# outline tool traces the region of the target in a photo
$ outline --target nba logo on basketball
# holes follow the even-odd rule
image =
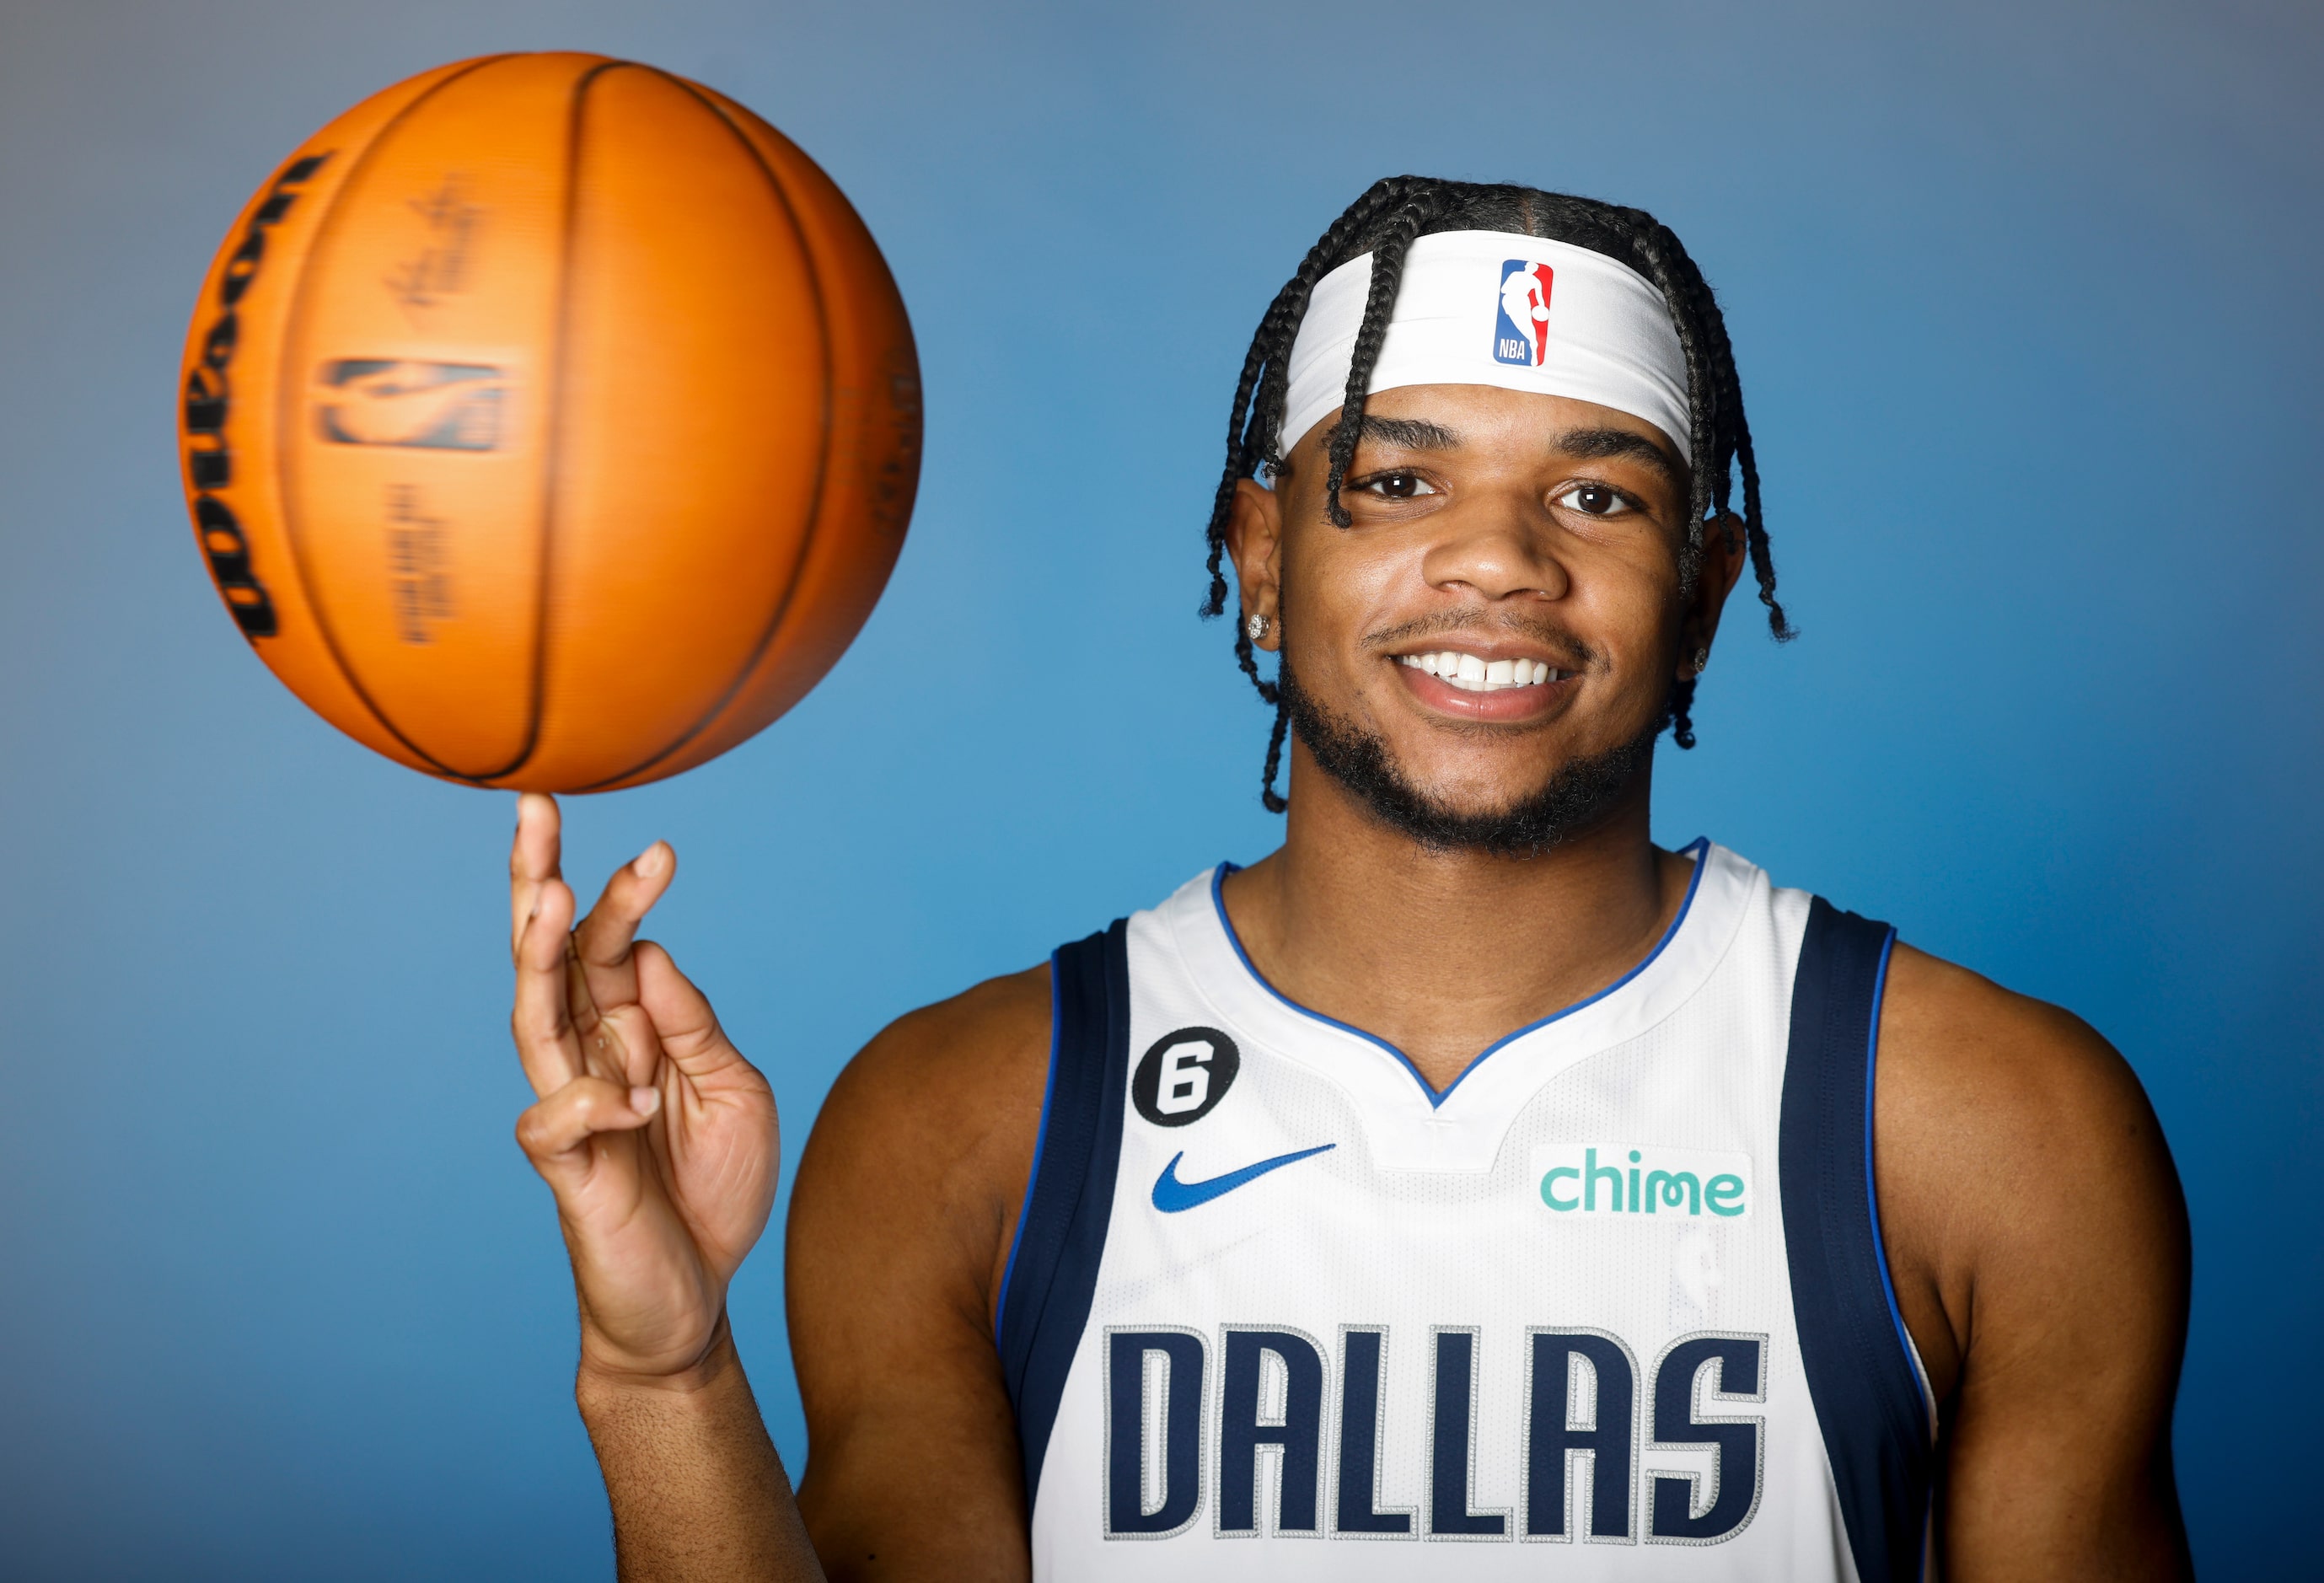
[[[1539,367],[1545,354],[1546,329],[1554,274],[1551,265],[1519,259],[1505,261],[1501,270],[1494,355],[1499,363]]]

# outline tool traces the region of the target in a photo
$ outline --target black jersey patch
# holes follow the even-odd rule
[[[1224,1032],[1208,1026],[1187,1026],[1166,1035],[1148,1050],[1139,1063],[1130,1085],[1131,1100],[1139,1115],[1154,1125],[1168,1127],[1186,1127],[1212,1112],[1226,1094],[1240,1071],[1240,1049]]]

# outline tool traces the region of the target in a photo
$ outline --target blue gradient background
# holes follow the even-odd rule
[[[0,1574],[12,1578],[574,1578],[611,1572],[603,1496],[570,1398],[572,1304],[549,1201],[509,1139],[526,1091],[506,1045],[503,858],[511,800],[425,781],[338,739],[268,677],[218,608],[184,526],[171,446],[173,364],[199,273],[237,204],[298,139],[350,102],[436,61],[497,49],[571,47],[641,57],[732,91],[794,134],[852,194],[889,253],[918,326],[930,421],[921,508],[887,601],[827,684],[759,741],[680,781],[572,806],[572,870],[585,885],[659,835],[684,863],[659,928],[779,1089],[790,1156],[848,1053],[900,1010],[1028,962],[1223,856],[1251,860],[1276,839],[1253,795],[1265,719],[1193,605],[1225,404],[1250,326],[1316,231],[1372,177],[1405,169],[1558,186],[1648,206],[1678,227],[1725,298],[1761,446],[1785,595],[1807,635],[1784,652],[1735,621],[1702,689],[1701,750],[1665,755],[1659,837],[1709,833],[1941,953],[2083,1013],[2127,1054],[2164,1118],[2197,1224],[2199,1284],[2176,1434],[2195,1551],[2214,1576],[2309,1576],[2323,1283],[2310,1195],[2319,1129],[2317,520],[2324,22],[2305,4],[1209,5],[1156,7],[424,0],[395,5],[0,2],[0,802],[9,851],[0,951]],[[735,1329],[786,1455],[803,1449],[770,1245],[734,1288]]]

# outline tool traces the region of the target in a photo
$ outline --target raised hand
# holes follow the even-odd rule
[[[575,928],[576,897],[559,874],[559,812],[549,796],[522,795],[511,863],[515,1045],[539,1100],[520,1117],[516,1137],[555,1195],[579,1294],[583,1372],[653,1378],[677,1376],[706,1361],[720,1332],[728,1281],[766,1226],[780,1164],[778,1118],[770,1086],[721,1031],[709,1003],[656,943],[634,940],[637,927],[675,876],[675,852],[659,842],[611,878],[587,916]]]

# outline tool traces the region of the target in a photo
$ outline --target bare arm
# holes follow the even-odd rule
[[[801,1583],[822,1578],[779,1462],[761,1422],[724,1322],[726,1284],[761,1231],[771,1206],[779,1150],[773,1099],[763,1079],[726,1038],[706,1001],[656,945],[634,940],[635,928],[674,877],[675,854],[659,842],[614,875],[589,916],[575,927],[576,899],[560,876],[558,810],[547,796],[524,796],[511,863],[515,1044],[539,1100],[519,1120],[518,1140],[554,1193],[576,1280],[582,1330],[576,1396],[597,1452],[613,1513],[619,1576],[634,1583],[745,1578]]]
[[[802,1161],[788,1233],[789,1329],[813,1450],[799,1505],[833,1578],[1024,1580],[1030,1570],[1018,1439],[994,1343],[993,1308],[1032,1158],[1046,1078],[1050,1008],[1046,967],[987,983],[891,1026],[848,1067],[825,1105]]]
[[[703,1363],[678,1376],[625,1379],[584,1370],[576,1395],[604,1472],[613,1521],[618,1578],[640,1583],[680,1579],[810,1579],[823,1577],[797,1512],[788,1477],[769,1435],[724,1321]]]
[[[1947,1583],[2005,1583],[2015,1579],[2176,1579],[2192,1575],[2170,1464],[2169,1430],[2187,1319],[2190,1255],[2186,1217],[2174,1170],[2153,1114],[2129,1068],[2102,1037],[2067,1012],[2006,992],[1973,974],[1900,945],[1882,1017],[1877,1112],[1877,1183],[1898,1298],[1945,1412],[1939,1539]]]

